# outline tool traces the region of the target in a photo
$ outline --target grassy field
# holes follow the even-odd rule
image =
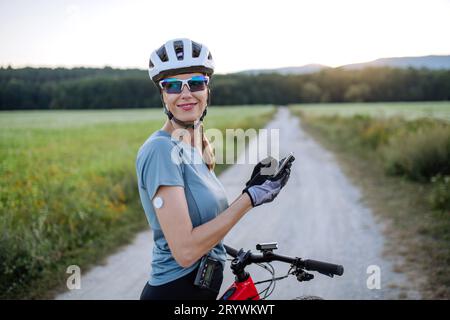
[[[152,132],[161,128],[165,119],[161,109],[131,110],[0,112],[0,298],[52,298],[52,289],[63,286],[67,278],[66,267],[75,263],[83,270],[96,263],[119,246],[132,240],[136,232],[148,227],[139,199],[135,173],[135,161],[138,148]],[[223,131],[227,128],[262,128],[273,115],[275,108],[268,106],[236,107],[210,107],[205,122],[205,129],[216,128]],[[218,165],[215,170],[218,175],[226,165]]]
[[[324,115],[328,116],[332,114],[342,116],[365,115],[369,115],[373,117],[383,117],[387,118],[397,116],[410,120],[422,118],[428,118],[441,119],[450,121],[450,102],[446,101],[441,102],[429,102],[387,103],[337,103],[315,104],[291,105],[292,110],[300,109],[309,114],[318,116],[320,115]]]
[[[450,278],[449,274],[450,256],[450,140],[449,103],[413,103],[409,105],[403,104],[362,104],[343,105],[343,110],[338,110],[337,105],[326,105],[315,108],[311,105],[304,107],[296,105],[291,108],[292,112],[301,118],[302,127],[337,155],[344,170],[364,192],[364,199],[374,211],[388,223],[388,247],[387,254],[402,255],[406,260],[398,269],[409,274],[420,283],[425,298],[450,298]],[[380,106],[382,111],[375,110],[375,106]]]

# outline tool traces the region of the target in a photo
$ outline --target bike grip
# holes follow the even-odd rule
[[[307,259],[309,260],[304,260],[305,269],[313,271],[319,271],[317,272],[332,274],[341,276],[344,272],[344,269],[342,265],[338,265],[319,261],[313,260]]]
[[[236,257],[238,254],[238,250],[235,249],[226,245],[224,245],[224,246],[226,250],[227,254],[231,255],[232,257]]]

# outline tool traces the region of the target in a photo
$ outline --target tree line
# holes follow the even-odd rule
[[[237,73],[233,74],[218,74],[213,76],[211,82],[212,105],[272,104],[281,105],[292,103],[406,101],[427,101],[450,100],[450,70],[406,69],[383,67],[372,67],[359,70],[348,70],[340,68],[326,69],[312,74],[294,75],[269,74],[249,75]],[[121,108],[149,108],[161,106],[159,92],[150,80],[146,71],[137,69],[89,68],[28,68],[15,69],[9,67],[0,69],[0,110],[35,109],[98,109]]]

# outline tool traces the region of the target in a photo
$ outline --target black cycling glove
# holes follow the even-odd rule
[[[265,203],[272,202],[286,184],[290,176],[290,168],[287,168],[281,172],[277,177],[279,178],[274,180],[268,179],[261,185],[253,185],[244,189],[243,193],[244,192],[248,194],[252,202],[252,206],[255,207]]]
[[[285,157],[279,161],[270,156],[258,162],[254,168],[252,174],[250,178],[246,183],[246,188],[250,187],[254,185],[260,185],[264,183],[267,179],[273,180],[277,180],[281,176],[282,172],[279,173],[277,177],[273,177],[274,172],[275,173],[278,166],[280,164],[284,161]],[[285,167],[285,169],[290,168],[292,164],[293,159],[292,161],[288,163]]]
[[[282,171],[277,174],[277,176],[273,176],[279,164],[283,162],[285,158],[284,158],[278,162],[277,160],[272,157],[267,157],[256,165],[249,180],[246,183],[246,188],[242,191],[250,195],[253,207],[272,201],[278,194],[287,182],[289,178],[291,165],[293,160],[286,164]]]
[[[246,187],[249,187],[253,185],[260,185],[266,181],[270,176],[271,174],[275,173],[278,163],[278,161],[274,158],[270,156],[262,160],[257,164],[255,166],[253,170],[252,174],[250,178],[246,183]],[[260,170],[264,169],[262,172]]]

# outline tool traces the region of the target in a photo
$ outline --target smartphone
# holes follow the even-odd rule
[[[285,167],[287,164],[295,160],[295,157],[294,157],[292,152],[291,152],[278,167],[276,171],[272,176],[272,177],[276,177]]]

